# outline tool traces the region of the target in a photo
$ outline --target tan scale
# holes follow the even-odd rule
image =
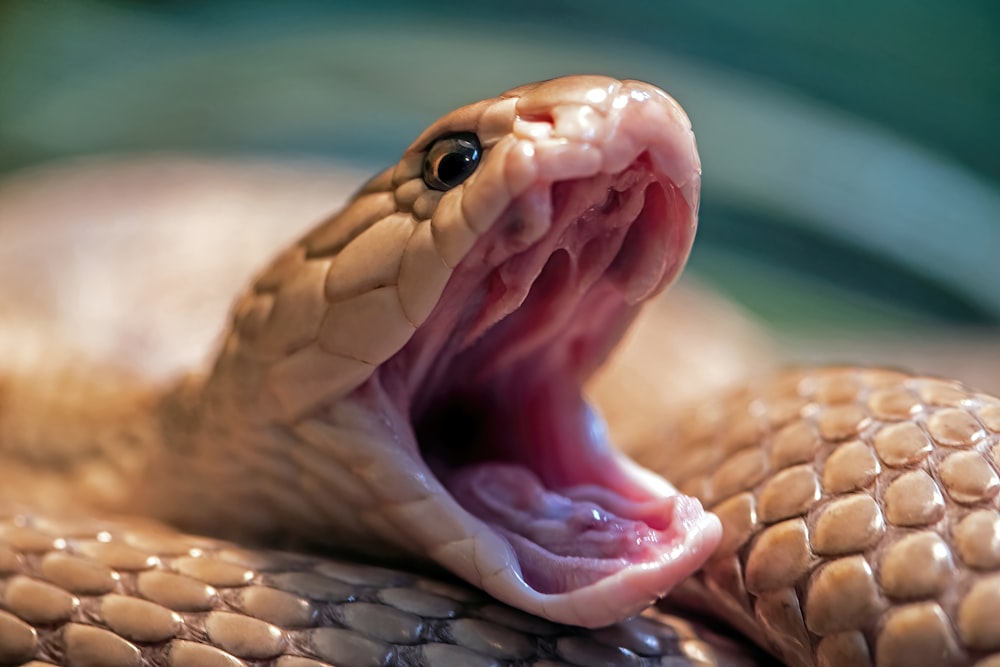
[[[995,415],[1000,400],[950,382],[876,370],[835,368],[791,371],[777,379],[763,380],[692,414],[675,428],[680,450],[694,453],[690,467],[681,462],[679,478],[652,448],[636,454],[639,462],[672,476],[685,489],[698,490],[724,522],[724,542],[704,571],[683,585],[679,598],[725,617],[792,665],[894,665],[914,667],[982,664],[1000,649],[1000,564],[997,463],[993,455],[1000,433],[983,415]],[[757,420],[763,434],[760,440],[732,453],[724,450],[728,424],[748,417]],[[804,398],[796,419],[770,424],[766,404]],[[808,443],[811,460],[772,454],[775,450],[788,451],[790,441]],[[736,461],[753,461],[751,475],[722,474]],[[774,596],[789,596],[783,605],[772,602]],[[715,432],[703,422],[710,414]],[[803,646],[787,640],[800,636]]]

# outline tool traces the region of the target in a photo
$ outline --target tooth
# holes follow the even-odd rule
[[[636,220],[641,213],[645,200],[645,190],[634,184],[630,190],[625,190],[621,198],[621,202],[620,216],[622,220],[630,224]]]

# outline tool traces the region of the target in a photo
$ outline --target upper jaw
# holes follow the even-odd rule
[[[690,122],[681,107],[661,89],[642,82],[589,76],[555,79],[514,89],[496,98],[473,104],[448,114],[425,130],[409,148],[393,172],[391,181],[396,187],[419,177],[424,149],[436,138],[455,132],[473,131],[487,154],[480,168],[460,187],[445,193],[425,193],[436,205],[431,221],[438,250],[447,265],[454,268],[513,201],[536,185],[621,172],[643,152],[648,151],[657,172],[674,184],[691,211],[689,223],[693,234],[699,198],[701,167]],[[548,219],[545,209],[537,208],[538,225]]]
[[[553,186],[589,179],[596,190],[608,188],[641,158],[648,160],[651,174],[680,199],[671,203],[673,234],[678,242],[672,250],[680,262],[654,287],[661,287],[680,271],[695,236],[700,188],[701,167],[690,122],[680,106],[660,88],[640,82],[589,76],[556,79],[518,88],[484,104],[474,128],[487,154],[482,165],[462,187],[443,195],[440,208],[431,221],[441,245],[449,247],[444,260],[457,263],[471,259],[497,265],[511,255],[530,247],[543,237],[554,222]],[[489,254],[480,258],[467,256],[477,240],[512,217],[516,216],[519,228],[514,242],[501,236]],[[477,104],[433,125],[413,146],[418,147],[433,137],[453,130]],[[592,205],[594,200],[578,192],[567,207]],[[452,243],[470,229],[475,237],[463,238],[461,243]]]
[[[548,81],[521,90],[521,95],[504,101],[512,104],[509,129],[500,135],[483,137],[484,144],[504,155],[503,165],[473,174],[473,179],[486,180],[502,174],[509,199],[515,198],[534,185],[622,172],[643,153],[649,153],[655,171],[677,188],[693,213],[697,212],[701,168],[689,120],[677,103],[662,90],[643,82],[614,80],[601,77],[575,77]],[[491,196],[485,189],[478,190],[471,178],[464,205],[468,211],[503,203],[503,198]],[[487,211],[490,222],[501,210]]]
[[[668,95],[657,87],[638,81],[618,81],[601,77],[575,77],[548,81],[524,89],[516,104],[517,115],[511,134],[522,139],[533,139],[538,149],[538,176],[543,179],[560,180],[589,176],[599,172],[610,174],[621,172],[643,152],[650,152],[655,170],[679,189],[692,210],[696,212],[700,181],[700,164],[689,119],[679,105]]]

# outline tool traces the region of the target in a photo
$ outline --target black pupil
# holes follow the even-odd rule
[[[455,152],[448,154],[441,158],[438,164],[438,171],[437,176],[442,182],[448,185],[457,185],[466,174],[471,163],[471,154]]]
[[[448,190],[460,184],[476,170],[481,156],[481,148],[477,137],[469,132],[441,138],[430,150],[424,162],[424,180],[428,187],[439,190]]]

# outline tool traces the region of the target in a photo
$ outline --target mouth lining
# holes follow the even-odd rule
[[[504,538],[518,559],[512,565],[526,584],[541,594],[560,594],[581,588],[626,569],[672,558],[686,537],[684,528],[700,515],[701,506],[682,501],[665,481],[636,473],[606,440],[603,422],[582,396],[582,385],[605,358],[636,314],[638,303],[676,273],[686,237],[671,209],[684,199],[672,182],[656,174],[648,155],[642,154],[622,172],[560,182],[545,187],[549,216],[540,235],[538,220],[524,220],[523,201],[514,201],[482,240],[485,250],[460,266],[455,281],[470,281],[461,271],[483,273],[482,257],[494,257],[505,244],[509,256],[489,269],[457,313],[446,305],[441,309],[452,314],[452,326],[429,371],[413,394],[410,414],[421,457],[458,504]],[[517,237],[528,233],[538,236],[530,244]],[[524,198],[537,205],[537,191]]]

